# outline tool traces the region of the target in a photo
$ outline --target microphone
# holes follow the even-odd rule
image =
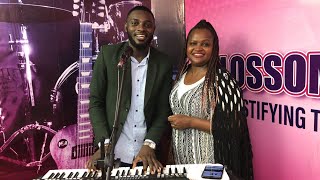
[[[133,49],[129,46],[127,46],[125,50],[121,56],[120,60],[117,66],[118,68],[122,68],[127,61],[128,57],[129,59],[131,55],[132,57],[133,51]]]

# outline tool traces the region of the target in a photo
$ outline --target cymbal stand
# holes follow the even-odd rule
[[[24,80],[24,88],[26,100],[27,103],[31,103],[25,105],[25,113],[26,121],[27,123],[31,123],[31,108],[35,106],[35,101],[34,90],[32,81],[32,77],[31,66],[33,65],[30,60],[30,54],[31,50],[27,34],[27,28],[24,24],[20,24],[20,33],[21,38],[14,41],[14,40],[10,39],[9,44],[12,45],[17,45],[16,50],[17,48],[17,54],[19,62],[18,66],[22,74],[22,76]],[[30,154],[31,161],[35,161],[35,149],[33,133],[29,133],[24,139],[25,142],[27,146],[27,148]]]
[[[48,136],[48,132],[46,132],[45,135],[42,145],[41,152],[39,159],[39,163],[40,162],[38,165],[37,174],[38,174],[42,165],[42,160],[45,152],[45,148]],[[50,129],[51,126],[53,124],[50,122],[48,122],[47,125]]]
[[[97,23],[93,23],[92,27],[93,31],[94,40],[95,48],[94,47],[95,52],[93,56],[93,60],[96,60],[99,53],[100,52],[99,47],[99,40],[98,29],[100,29],[99,25]]]
[[[29,41],[27,35],[27,30],[26,32],[27,27],[25,25],[21,24],[21,29],[22,39],[20,40],[16,40],[15,43],[17,44],[21,44],[21,48],[22,48],[20,52],[17,52],[20,63],[19,64],[20,66],[18,67],[22,70],[25,70],[25,77],[27,82],[26,83],[26,87],[30,101],[31,106],[34,107],[35,105],[34,91],[33,88],[32,79],[31,66],[32,64],[30,60],[30,53],[31,49],[29,43]]]

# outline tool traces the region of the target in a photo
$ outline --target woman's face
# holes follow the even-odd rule
[[[195,66],[201,67],[202,66],[206,66],[210,60],[212,55],[213,45],[213,37],[209,30],[205,29],[195,29],[189,34],[189,38],[187,44],[187,56],[190,60],[192,65]]]

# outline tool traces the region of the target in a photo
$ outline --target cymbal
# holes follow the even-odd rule
[[[0,21],[14,23],[31,23],[52,22],[61,21],[71,19],[73,18],[72,13],[72,12],[64,9],[53,7],[33,4],[13,3],[0,3]]]

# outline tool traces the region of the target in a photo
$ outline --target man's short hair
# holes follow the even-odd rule
[[[153,19],[155,19],[154,16],[154,15],[151,10],[147,7],[145,6],[139,5],[134,7],[128,12],[127,17],[128,19],[129,16],[133,11],[140,10],[150,13],[152,15]]]

